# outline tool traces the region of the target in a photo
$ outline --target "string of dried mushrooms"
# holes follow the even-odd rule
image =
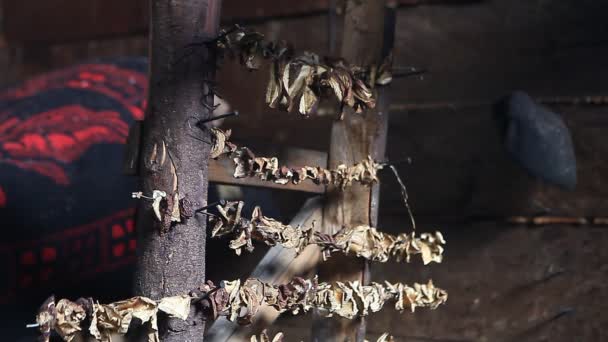
[[[56,303],[53,296],[47,299],[41,307],[36,318],[36,322],[41,334],[41,341],[48,342],[52,331],[56,332],[65,341],[71,342],[78,334],[87,333],[98,341],[107,342],[112,342],[112,335],[119,335],[126,334],[133,319],[137,318],[142,324],[146,324],[148,328],[148,342],[159,342],[157,320],[157,312],[161,311],[170,316],[185,320],[190,313],[191,296],[185,295],[164,298],[159,301],[155,301],[145,297],[135,297],[125,300],[109,304],[100,304],[89,298],[80,298],[75,302],[65,299],[61,299]]]
[[[213,143],[210,157],[214,159],[224,155],[232,157],[235,165],[234,178],[257,177],[266,181],[271,181],[278,184],[285,184],[289,183],[296,184],[308,179],[317,184],[338,186],[343,189],[351,185],[355,182],[365,185],[371,185],[378,182],[377,171],[383,168],[383,164],[377,163],[370,157],[352,166],[340,165],[335,169],[330,170],[322,167],[305,166],[297,168],[284,166],[280,166],[277,157],[256,157],[254,153],[246,147],[239,147],[229,141],[231,130],[223,131],[217,128],[211,128]]]
[[[233,176],[236,178],[257,177],[262,180],[282,184],[292,183],[296,185],[303,181],[308,180],[321,185],[330,185],[345,189],[354,183],[369,186],[379,182],[378,172],[388,164],[378,163],[370,157],[351,166],[341,165],[334,169],[328,169],[316,166],[291,167],[280,166],[277,157],[256,157],[254,153],[246,147],[240,147],[229,141],[231,134],[231,130],[224,131],[218,128],[209,128],[213,142],[210,155],[213,160],[222,157],[232,158],[235,168]],[[151,195],[146,195],[141,192],[132,192],[132,198],[151,200],[155,217],[162,223],[162,231],[167,231],[173,222],[181,222],[193,216],[195,211],[193,202],[180,195],[175,189],[172,194],[159,190],[154,190]],[[407,200],[407,194],[402,181],[394,170],[396,176],[399,181],[405,203],[415,229],[415,224]]]
[[[264,330],[259,336],[259,342],[283,342],[284,340],[284,334],[281,332],[277,333],[272,339],[272,341],[268,334],[266,330]],[[394,338],[387,333],[384,333],[375,341],[378,342],[394,342]],[[258,336],[254,335],[250,337],[250,342],[258,342]],[[368,342],[368,340],[365,340],[365,342]]]
[[[278,245],[292,249],[299,253],[308,245],[315,244],[321,247],[325,258],[329,257],[332,252],[338,252],[348,255],[360,257],[373,261],[386,262],[390,259],[409,262],[412,255],[420,254],[425,265],[431,262],[442,262],[445,240],[440,232],[431,233],[423,233],[417,238],[414,231],[410,234],[403,233],[396,236],[380,232],[375,228],[367,226],[357,226],[353,228],[345,229],[333,235],[326,234],[314,231],[313,227],[295,227],[283,224],[275,219],[264,216],[259,206],[254,208],[251,219],[243,218],[242,211],[245,202],[239,201],[230,201],[222,205],[216,205],[220,216],[212,216],[210,220],[213,225],[212,237],[230,236],[231,240],[229,245],[239,256],[243,248],[250,252],[254,249],[252,240],[259,240],[270,246]]]
[[[236,26],[228,30],[223,30],[216,42],[221,54],[231,57],[238,57],[241,64],[250,70],[258,70],[265,60],[271,62],[270,71],[270,78],[266,92],[266,103],[272,108],[276,108],[290,112],[297,107],[298,112],[306,116],[313,112],[321,97],[330,97],[333,93],[340,103],[342,117],[345,107],[351,107],[358,114],[369,108],[373,108],[376,103],[372,89],[376,85],[385,85],[391,82],[392,78],[390,67],[391,63],[390,58],[380,66],[365,67],[350,65],[342,59],[321,58],[314,53],[306,52],[299,56],[295,56],[294,48],[283,40],[277,43],[264,41],[264,35],[253,30]]]
[[[136,297],[109,304],[99,304],[90,299],[80,299],[74,302],[62,298],[56,303],[54,297],[50,297],[43,305],[36,318],[37,324],[42,334],[42,341],[49,342],[51,331],[55,331],[66,341],[72,341],[77,334],[86,331],[98,341],[111,342],[112,334],[126,334],[134,317],[149,327],[148,342],[158,342],[157,315],[159,311],[176,318],[187,320],[192,304],[200,304],[207,317],[214,319],[221,316],[242,325],[250,324],[254,316],[263,305],[271,306],[280,313],[289,312],[295,315],[317,309],[323,315],[328,317],[335,315],[350,319],[379,311],[389,301],[395,301],[395,309],[401,312],[408,308],[413,312],[418,307],[436,308],[447,301],[447,293],[443,290],[435,287],[432,282],[410,286],[399,283],[393,283],[362,285],[357,281],[345,283],[338,282],[334,285],[318,282],[316,278],[307,280],[297,277],[287,284],[277,285],[268,284],[256,279],[224,281],[218,287],[209,281],[187,295],[164,298],[158,301],[143,297]]]
[[[416,284],[410,286],[399,283],[392,284],[387,282],[385,284],[373,283],[365,286],[356,281],[347,283],[337,282],[333,285],[328,283],[320,283],[315,279],[306,279],[295,277],[288,284],[276,285],[265,283],[257,279],[250,278],[243,282],[239,280],[223,282],[219,288],[210,282],[200,288],[201,294],[207,296],[212,312],[212,317],[224,316],[231,321],[246,325],[251,323],[252,319],[261,307],[266,304],[281,313],[289,312],[295,315],[307,312],[315,308],[323,315],[329,317],[335,315],[350,319],[381,310],[385,303],[391,300],[395,301],[395,309],[401,312],[408,308],[413,312],[418,307],[425,307],[435,309],[447,300],[447,292],[434,286],[431,280],[426,284]]]

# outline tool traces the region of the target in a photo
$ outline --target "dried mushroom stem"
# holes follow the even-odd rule
[[[147,196],[140,192],[133,192],[131,197],[138,199],[144,199],[151,200],[154,214],[157,219],[161,224],[162,233],[168,231],[172,223],[185,221],[194,215],[193,203],[188,199],[180,196],[179,192],[174,192],[173,195],[168,195],[165,191],[157,190],[153,190],[152,196]]]
[[[231,134],[230,130],[224,131],[212,127],[213,144],[210,157],[215,158],[225,155],[233,159],[235,165],[234,178],[257,177],[265,181],[269,181],[279,184],[298,184],[305,180],[310,180],[317,184],[338,186],[343,189],[350,186],[355,182],[365,185],[371,185],[378,182],[378,170],[382,169],[385,165],[376,162],[370,157],[352,166],[340,165],[335,169],[330,170],[320,167],[306,166],[298,168],[292,168],[285,166],[280,166],[277,157],[257,157],[248,147],[239,147],[229,141]]]
[[[300,56],[295,56],[294,49],[287,43],[283,41],[277,43],[264,41],[264,34],[251,30],[235,26],[228,31],[224,30],[218,39],[217,44],[221,53],[230,57],[238,57],[242,65],[251,70],[258,70],[264,61],[270,61],[270,78],[266,92],[266,103],[272,108],[276,108],[290,112],[296,108],[301,114],[306,116],[314,112],[320,98],[335,95],[340,104],[342,116],[346,107],[352,108],[356,113],[360,113],[369,108],[373,108],[376,103],[372,88],[376,85],[385,85],[391,82],[392,78],[390,67],[392,63],[390,56],[382,65],[365,67],[350,65],[342,59],[322,59],[314,53],[305,52]]]
[[[254,249],[253,240],[259,240],[270,246],[278,245],[292,249],[299,253],[308,245],[315,244],[322,248],[324,257],[328,257],[334,252],[338,252],[348,255],[360,257],[373,261],[386,262],[390,259],[399,262],[403,261],[410,262],[411,256],[420,254],[425,265],[431,262],[441,263],[445,241],[440,231],[433,234],[425,233],[416,238],[415,231],[409,234],[403,233],[396,236],[380,232],[375,228],[367,226],[358,226],[351,228],[346,228],[333,235],[326,234],[314,231],[313,227],[306,227],[286,225],[272,218],[264,216],[260,207],[254,207],[251,219],[243,218],[242,211],[244,204],[241,200],[216,206],[220,215],[211,218],[213,226],[212,237],[230,236],[231,240],[229,246],[240,256],[242,249],[249,251]]]
[[[395,309],[401,312],[409,308],[413,313],[416,307],[436,308],[447,301],[447,293],[443,290],[435,287],[432,282],[410,286],[399,283],[372,284],[365,286],[356,281],[346,283],[338,282],[334,285],[326,283],[319,283],[316,278],[307,280],[297,277],[287,284],[277,285],[269,284],[256,279],[222,281],[218,287],[209,281],[187,295],[168,297],[157,301],[144,297],[136,297],[109,304],[99,304],[90,299],[79,299],[76,303],[63,298],[56,303],[53,296],[46,300],[37,316],[37,323],[42,334],[40,340],[48,342],[53,329],[66,341],[72,341],[79,332],[88,331],[97,341],[111,342],[111,334],[126,334],[133,318],[137,318],[148,327],[148,342],[159,342],[157,320],[158,311],[186,321],[192,304],[201,303],[207,316],[212,319],[222,316],[241,325],[251,324],[253,318],[263,305],[268,305],[281,313],[289,312],[295,315],[308,312],[313,309],[318,309],[320,313],[328,317],[335,315],[350,319],[381,310],[387,301],[394,301]],[[281,341],[282,335],[276,335],[272,342]]]

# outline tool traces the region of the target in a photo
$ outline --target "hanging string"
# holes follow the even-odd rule
[[[398,172],[394,164],[384,164],[389,167],[398,182],[401,189],[402,198],[405,206],[408,212],[409,217],[412,225],[413,230],[416,230],[416,225],[413,213],[411,208],[409,204],[409,196],[407,190],[407,189]]]

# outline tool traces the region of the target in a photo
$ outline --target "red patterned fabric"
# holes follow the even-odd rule
[[[16,86],[0,91],[0,220],[5,236],[0,242],[0,303],[11,303],[36,293],[48,293],[65,287],[76,286],[82,280],[93,280],[112,272],[128,270],[134,259],[136,244],[133,219],[134,205],[128,193],[135,190],[135,179],[122,175],[120,170],[124,144],[127,137],[129,125],[135,120],[143,119],[147,81],[147,63],[142,57],[84,64],[36,77]]]
[[[70,182],[61,164],[68,164],[78,159],[92,145],[103,143],[112,143],[121,144],[125,142],[128,132],[128,126],[116,111],[94,111],[79,105],[67,105],[34,115],[24,120],[14,117],[7,120],[0,125],[0,140],[1,148],[5,155],[4,162],[12,164],[23,169],[35,171],[54,180],[57,184],[66,185]]]

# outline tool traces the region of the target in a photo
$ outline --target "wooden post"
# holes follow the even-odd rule
[[[361,115],[352,113],[345,115],[344,120],[335,122],[332,128],[328,159],[328,168],[334,168],[341,164],[352,165],[370,156],[377,160],[384,160],[388,119],[388,103],[385,89],[378,89],[378,102],[376,107]],[[381,63],[383,54],[385,5],[385,1],[367,0],[347,0],[344,22],[344,34],[341,52],[341,56],[353,64],[365,66]],[[358,225],[377,225],[379,198],[379,186],[372,188],[355,184],[343,191],[336,188],[328,188],[327,199],[323,212],[322,231],[326,233],[335,233],[343,227],[352,227]],[[313,341],[363,341],[365,337],[365,323],[363,319],[356,320],[316,317],[313,323]],[[319,265],[318,272],[320,279],[324,281],[359,281],[363,283],[369,283],[369,264],[361,259],[357,259],[336,255]]]
[[[214,79],[216,65],[213,44],[197,46],[195,53],[187,54],[186,46],[191,43],[211,40],[217,37],[221,0],[151,0],[150,79],[148,108],[143,125],[140,159],[141,191],[148,196],[155,190],[165,191],[170,202],[176,192],[201,206],[206,205],[208,184],[209,134],[188,124],[192,120],[208,118],[211,114],[210,108],[213,104],[213,95],[207,83]],[[205,253],[206,221],[204,217],[194,217],[184,222],[174,223],[164,232],[160,223],[153,213],[151,201],[141,200],[137,217],[138,243],[138,255],[135,288],[136,293],[155,299],[187,293],[205,281]],[[162,342],[183,341],[203,341],[204,323],[201,313],[192,311],[186,321],[168,319],[159,323],[160,338]]]

